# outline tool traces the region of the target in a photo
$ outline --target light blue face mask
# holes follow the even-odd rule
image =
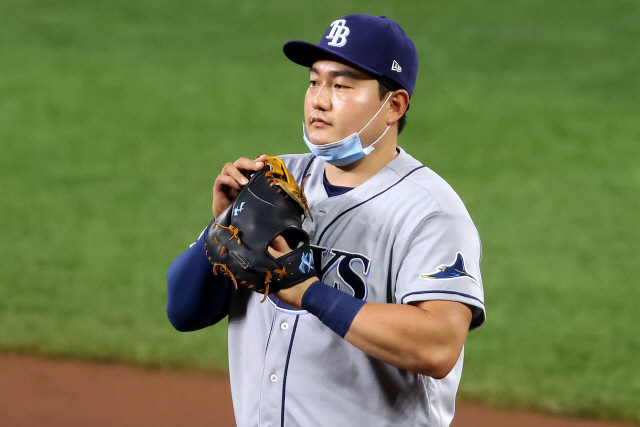
[[[306,126],[303,122],[303,139],[310,150],[315,156],[328,163],[335,166],[343,166],[354,162],[362,158],[371,153],[374,149],[374,144],[378,142],[386,133],[391,125],[388,125],[382,135],[375,141],[367,147],[363,148],[359,135],[377,116],[382,110],[393,93],[391,93],[371,120],[358,132],[352,134],[341,140],[323,145],[317,145],[313,144],[309,141]]]

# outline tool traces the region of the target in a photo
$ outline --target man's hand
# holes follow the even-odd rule
[[[316,276],[303,282],[288,288],[283,289],[274,294],[279,300],[293,307],[301,308],[302,297],[311,284],[319,280]],[[273,257],[278,258],[292,251],[282,236],[277,236],[271,243],[271,245],[268,249],[270,253]]]
[[[229,205],[238,194],[241,188],[248,183],[248,177],[249,173],[261,170],[265,166],[266,155],[259,155],[254,161],[247,158],[240,158],[233,163],[227,163],[217,177],[213,187],[213,200],[212,209],[214,217],[218,217]]]

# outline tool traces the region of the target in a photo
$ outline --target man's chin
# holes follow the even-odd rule
[[[332,143],[338,141],[342,138],[333,137],[330,135],[323,135],[319,133],[321,132],[316,132],[308,135],[308,138],[310,142],[314,145],[320,146]]]

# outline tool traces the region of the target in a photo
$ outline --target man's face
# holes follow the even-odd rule
[[[357,69],[341,63],[329,60],[318,60],[310,67],[310,84],[305,96],[304,111],[307,130],[309,139],[313,144],[322,145],[340,140],[355,132],[359,132],[375,115],[383,104],[379,97],[378,82],[367,74]],[[387,128],[384,110],[376,118],[360,135],[362,145],[366,147],[378,138]]]

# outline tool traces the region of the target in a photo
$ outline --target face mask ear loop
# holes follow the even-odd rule
[[[358,133],[358,135],[374,120],[384,107],[390,98],[393,94],[393,92],[391,92],[378,111],[371,119]]]
[[[390,125],[389,124],[381,136],[375,141],[367,147],[365,148],[363,148],[363,151],[366,153],[364,154],[369,154],[375,149],[374,146],[381,138],[386,134],[390,127]]]

